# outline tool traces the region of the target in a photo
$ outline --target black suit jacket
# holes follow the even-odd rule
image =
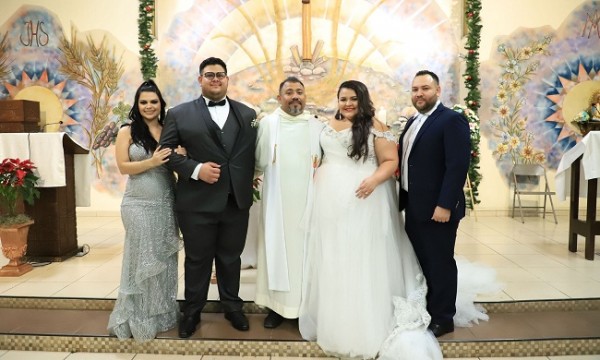
[[[465,199],[463,190],[470,161],[470,133],[468,121],[460,114],[440,104],[435,111],[426,119],[415,139],[408,161],[408,193],[400,187],[399,198],[400,210],[406,209],[414,218],[424,221],[431,219],[436,205],[451,210],[451,221],[459,221],[465,214]],[[404,135],[415,120],[411,117],[399,141],[399,157],[401,166]]]
[[[247,209],[253,204],[252,185],[255,161],[254,157],[257,132],[253,124],[256,114],[254,110],[243,104],[228,98],[230,109],[239,125],[239,131],[234,146],[229,153],[224,148],[204,100],[201,96],[200,98],[177,106],[168,111],[160,141],[161,146],[175,149],[179,144],[187,149],[187,156],[182,156],[173,152],[165,166],[178,173],[175,210],[187,212],[219,212],[224,211],[231,188],[240,209]],[[201,180],[195,180],[190,178],[197,164],[206,162],[214,162],[221,165],[221,176],[215,184],[208,184]]]

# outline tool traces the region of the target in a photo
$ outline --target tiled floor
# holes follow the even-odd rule
[[[473,217],[468,217],[461,223],[456,249],[456,254],[472,261],[492,266],[505,286],[502,292],[481,297],[480,301],[536,300],[543,299],[600,298],[600,256],[594,261],[585,260],[583,256],[583,241],[580,239],[580,252],[570,253],[567,249],[567,239],[568,223],[566,217],[560,217],[558,225],[548,219],[533,217],[526,218],[524,223],[508,217],[490,217],[480,216],[477,220]],[[90,252],[84,256],[71,258],[63,262],[36,267],[33,271],[18,278],[0,278],[0,296],[84,297],[97,298],[115,298],[118,291],[124,233],[119,217],[102,217],[78,216],[78,242],[80,246],[86,244],[90,246]],[[228,357],[200,356],[188,356],[133,354],[38,353],[0,350],[0,360],[15,359],[182,359],[224,360]],[[249,269],[242,272],[241,298],[248,301],[253,300],[255,270]],[[527,357],[531,359],[600,360],[600,355],[589,356]],[[179,299],[183,296],[183,255],[182,251],[180,265]],[[214,300],[217,296],[215,286],[211,286],[209,297]],[[0,267],[8,261],[0,258]],[[485,326],[477,329],[485,332]],[[490,360],[494,358],[480,358]]]
[[[502,292],[482,297],[478,300],[486,301],[581,298],[600,297],[600,256],[594,261],[585,260],[583,254],[583,238],[579,243],[580,251],[574,254],[567,250],[568,230],[568,221],[566,217],[559,218],[559,223],[537,217],[525,218],[525,224],[509,217],[490,217],[480,216],[477,220],[473,217],[468,217],[461,222],[456,248],[456,254],[472,261],[486,264],[496,269],[499,280],[506,286]],[[91,248],[87,256],[73,257],[64,261],[37,267],[29,273],[17,278],[0,278],[0,296],[84,297],[97,298],[115,298],[118,291],[122,257],[122,244],[125,239],[120,217],[102,217],[78,216],[78,242],[80,246],[87,244]],[[254,297],[254,287],[255,269],[242,270],[241,298],[251,302]],[[180,254],[180,274],[179,299],[183,298],[183,250]],[[217,298],[216,286],[212,285],[209,295],[212,300]],[[0,257],[0,267],[9,261]]]
[[[4,353],[0,349],[0,359],[3,360],[99,360],[242,360],[304,360],[307,358],[283,357],[254,357],[250,356],[246,357],[214,356],[176,355],[133,354],[66,353],[52,352],[41,352],[9,351]],[[524,357],[514,357],[509,359],[516,360],[600,360],[600,355],[580,355],[578,356]],[[447,360],[504,360],[508,358],[498,358],[483,357],[479,358],[456,358]],[[314,360],[320,358],[310,358]]]

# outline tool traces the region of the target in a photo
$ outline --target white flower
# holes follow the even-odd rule
[[[496,150],[498,154],[502,155],[508,152],[508,148],[507,144],[501,143],[499,145],[498,143]]]
[[[496,97],[499,102],[503,104],[507,101],[507,93],[504,89],[500,89],[497,94]]]
[[[534,161],[538,163],[544,163],[546,159],[545,156],[545,154],[541,152],[537,152],[534,157]]]
[[[508,60],[506,64],[506,71],[509,73],[513,74],[519,72],[520,68],[520,67],[517,60],[513,59],[509,60]]]
[[[529,145],[528,145],[524,147],[521,152],[521,156],[522,156],[526,159],[531,159],[533,156],[533,148]]]
[[[515,93],[521,90],[522,86],[521,82],[520,82],[517,80],[513,81],[509,84],[509,89],[514,93]]]
[[[518,147],[520,143],[520,139],[516,136],[512,136],[514,137],[511,137],[510,142],[509,140],[510,147],[514,149]]]
[[[519,53],[519,58],[522,59],[528,59],[532,56],[533,52],[533,51],[530,47],[526,46],[521,49]]]
[[[510,113],[510,109],[508,106],[504,105],[502,105],[496,110],[499,115],[504,118],[506,118],[508,117]]]

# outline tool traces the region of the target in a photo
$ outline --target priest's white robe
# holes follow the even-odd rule
[[[255,304],[267,307],[286,318],[297,318],[301,301],[303,268],[306,233],[304,212],[309,208],[307,203],[312,197],[312,177],[321,159],[321,149],[319,143],[319,135],[325,124],[306,112],[294,117],[279,109],[262,119],[259,124],[256,153],[256,161],[257,171],[264,172],[262,194],[262,214],[259,229]]]

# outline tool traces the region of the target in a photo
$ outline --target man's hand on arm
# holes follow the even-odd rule
[[[221,170],[220,169],[220,165],[213,162],[206,162],[201,165],[200,170],[198,174],[198,180],[201,180],[207,183],[212,184],[216,183],[219,179]]]

